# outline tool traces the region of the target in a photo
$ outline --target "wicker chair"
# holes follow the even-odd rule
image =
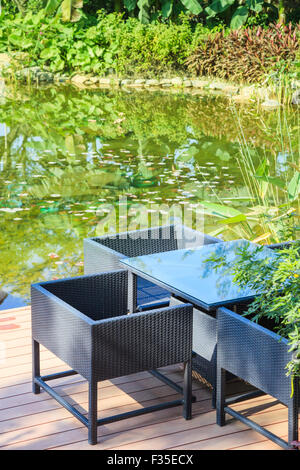
[[[199,246],[206,244],[221,242],[221,240],[191,229],[185,226],[177,224],[158,227],[87,239],[84,240],[84,274],[91,274],[120,268],[119,260],[128,257],[133,257]],[[136,286],[134,286],[132,305],[132,311],[153,307],[167,305],[169,301],[170,294],[165,290],[157,286],[150,282],[138,277]]]
[[[106,273],[41,283],[32,285],[32,328],[33,350],[33,392],[38,395],[41,387],[68,410],[88,428],[89,444],[97,444],[97,426],[145,413],[183,404],[183,414],[186,420],[191,418],[191,367],[192,345],[192,305],[155,309],[141,313],[127,315],[128,289],[128,274],[125,269]],[[102,419],[97,419],[97,382],[182,362],[184,362],[184,375],[183,398],[177,400],[148,407]],[[46,383],[50,380],[79,373],[89,382],[89,408],[87,417],[71,405]],[[70,366],[71,370],[45,376],[40,375],[40,344],[45,347]]]

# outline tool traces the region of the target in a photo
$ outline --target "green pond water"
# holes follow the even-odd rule
[[[163,218],[172,204],[192,214],[201,202],[222,204],[228,208],[228,216],[234,215],[234,209],[245,212],[255,205],[249,175],[266,156],[275,174],[285,174],[290,153],[298,148],[299,142],[298,112],[294,109],[261,111],[254,105],[230,105],[229,101],[219,96],[194,95],[182,93],[75,90],[71,87],[41,89],[6,89],[0,101],[0,300],[2,309],[30,303],[30,284],[42,280],[83,274],[83,239],[103,234],[107,231],[122,231],[147,225],[151,217],[159,216],[154,224],[166,222]],[[219,215],[210,208],[210,214],[203,218],[204,231],[226,239],[248,237],[247,232],[227,230],[221,223]],[[241,144],[247,144],[248,163],[241,156]],[[261,235],[260,227],[253,226],[254,234]]]

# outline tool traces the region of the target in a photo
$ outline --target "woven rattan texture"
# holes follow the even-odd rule
[[[74,314],[70,308],[38,290],[34,285],[31,292],[32,332],[32,338],[44,346],[84,377],[89,381],[92,376],[92,337],[91,326],[81,318]]]
[[[44,288],[68,304],[94,320],[99,320],[102,318],[114,317],[118,315],[123,315],[127,313],[127,305],[128,292],[127,288],[128,274],[126,270],[121,271],[107,273],[104,275],[99,275],[83,276],[71,279],[62,280],[55,282],[45,283]],[[110,292],[115,292],[118,294],[112,296]]]
[[[181,307],[169,307],[126,316],[107,321],[93,327],[94,357],[95,370],[94,371],[96,380],[103,380],[138,372],[157,368],[190,360],[192,351],[192,306],[183,306]]]
[[[132,257],[145,255],[167,251],[176,250],[177,248],[177,240],[175,234],[174,226],[170,226],[166,227],[160,227],[155,229],[143,230],[135,232],[128,232],[126,235],[122,234],[117,234],[110,237],[94,238],[95,241],[111,249],[128,257]]]
[[[253,385],[259,389],[269,394],[288,405],[290,401],[291,389],[291,383],[290,378],[286,376],[286,365],[291,359],[291,354],[286,341],[280,341],[278,336],[250,321],[235,314],[227,309],[222,308],[218,310],[217,322],[218,328],[218,350],[217,354],[218,366],[227,370]]]

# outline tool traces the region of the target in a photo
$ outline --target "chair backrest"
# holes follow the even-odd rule
[[[94,330],[93,336],[95,341],[94,358],[94,375],[96,380],[103,380],[166,366],[183,362],[191,359],[192,351],[192,334],[193,314],[191,304],[187,304],[177,307],[170,307],[143,312],[113,319],[104,320],[93,326]]]
[[[167,251],[176,250],[178,247],[175,235],[174,226],[170,225],[171,226],[165,226],[116,234],[108,236],[95,238],[93,240],[127,257],[132,257],[145,255]]]
[[[97,274],[42,283],[41,286],[69,305],[95,321],[116,316],[121,316],[127,313],[128,303],[128,273],[126,270],[110,271],[104,274]]]

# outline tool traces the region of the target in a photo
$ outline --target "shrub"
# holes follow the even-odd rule
[[[216,256],[206,260],[214,263],[214,269],[227,268],[229,272],[234,273],[234,282],[242,288],[247,288],[255,291],[259,294],[251,304],[244,315],[249,316],[251,320],[258,323],[265,319],[275,325],[274,329],[280,335],[288,340],[290,347],[290,351],[293,351],[292,359],[287,365],[287,375],[294,377],[300,377],[300,287],[299,279],[300,271],[300,243],[298,240],[290,249],[286,248],[277,252],[278,256],[269,260],[261,259],[255,259],[260,248],[250,252],[247,247],[240,250],[234,263],[226,263],[223,256]]]
[[[149,76],[155,73],[166,73],[169,71],[183,70],[185,62],[190,52],[193,36],[191,27],[187,20],[179,24],[172,24],[168,25],[160,23],[147,25],[140,24],[136,19],[129,19],[126,24],[122,29],[118,38],[117,67],[121,73],[130,74],[143,73],[144,76]]]
[[[79,22],[73,24],[61,22],[59,17],[48,17],[42,10],[34,16],[31,12],[24,17],[17,15],[11,19],[7,18],[0,23],[0,52],[15,51],[23,51],[27,53],[27,63],[22,65],[36,65],[50,67],[51,72],[59,72],[74,73],[79,72],[103,75],[112,70],[123,75],[143,73],[143,76],[166,73],[185,68],[185,61],[190,52],[193,39],[192,29],[187,19],[183,18],[180,24],[165,24],[161,23],[146,25],[141,24],[137,19],[131,18],[125,21],[120,13],[107,14],[103,11],[99,12],[98,18],[91,16],[83,16]]]
[[[267,30],[260,27],[253,29],[248,28],[227,33],[222,32],[218,33],[213,37],[210,37],[197,47],[187,60],[187,64],[189,71],[197,75],[207,75],[235,81],[260,82],[265,78],[265,74],[269,72],[278,63],[284,61],[289,65],[293,62],[299,49],[299,41],[297,35],[300,30],[299,25],[294,27],[290,23],[288,26],[278,25],[271,25]]]

